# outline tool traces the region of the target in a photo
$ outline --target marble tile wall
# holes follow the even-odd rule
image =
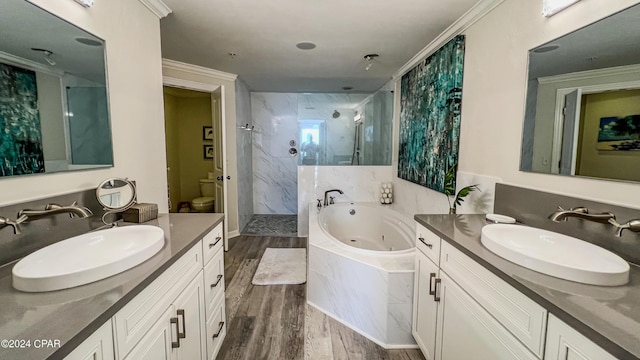
[[[298,157],[289,156],[289,140],[297,139],[298,127],[297,123],[298,113],[297,94],[281,93],[259,93],[253,92],[251,96],[251,112],[252,122],[254,126],[252,147],[253,179],[253,209],[255,214],[296,214],[298,206],[296,186],[297,182],[297,167]]]
[[[308,202],[316,202],[316,199],[322,199],[326,190],[333,189],[342,189],[344,196],[333,192],[332,196],[336,196],[336,202],[365,202],[378,201],[381,182],[390,182],[392,178],[392,166],[298,166],[298,173],[298,236],[307,236],[309,230],[308,223]]]
[[[237,170],[238,186],[238,218],[239,230],[242,230],[250,220],[253,214],[253,170],[252,147],[252,132],[237,129],[236,134]],[[236,82],[236,126],[238,127],[247,124],[252,125],[251,110],[251,95],[247,85],[239,78]]]

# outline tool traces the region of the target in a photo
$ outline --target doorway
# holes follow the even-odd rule
[[[224,213],[224,189],[223,148],[221,92],[219,87],[211,92],[168,86],[164,86],[165,128],[169,208],[171,213]]]

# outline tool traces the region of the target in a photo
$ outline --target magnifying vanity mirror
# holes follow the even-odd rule
[[[640,182],[640,49],[637,40],[640,35],[640,5],[635,5],[615,14],[530,50],[526,106],[523,133],[520,170],[531,172]]]
[[[115,226],[115,223],[106,221],[107,215],[123,212],[136,204],[137,194],[135,184],[131,181],[125,178],[109,178],[100,183],[96,190],[96,197],[99,203],[106,211],[102,218],[103,224]]]
[[[0,178],[19,175],[36,174],[109,167],[113,166],[112,140],[109,113],[105,55],[105,41],[48,12],[26,0],[1,0],[0,6],[0,99],[0,156],[3,160],[0,164]]]

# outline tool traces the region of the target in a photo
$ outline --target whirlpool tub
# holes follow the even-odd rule
[[[385,348],[417,348],[411,332],[415,247],[413,240],[414,224],[413,220],[385,206],[374,203],[339,203],[319,210],[312,204],[309,208],[309,253],[307,302]]]

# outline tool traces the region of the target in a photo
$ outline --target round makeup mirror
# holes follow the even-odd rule
[[[137,194],[135,184],[131,181],[125,178],[109,178],[100,183],[96,190],[96,196],[97,200],[103,207],[106,210],[102,217],[102,221],[106,225],[116,226],[114,222],[108,222],[104,219],[109,215],[124,211],[136,204]]]

